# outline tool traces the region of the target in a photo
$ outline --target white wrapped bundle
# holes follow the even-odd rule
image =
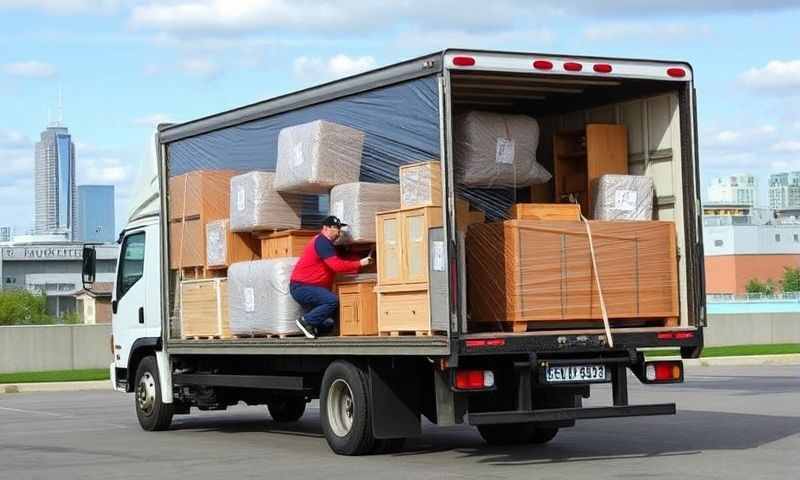
[[[456,118],[455,134],[455,168],[458,182],[464,186],[489,188],[498,187],[519,187],[548,182],[551,177],[550,173],[535,160],[539,139],[539,126],[536,120],[525,115],[503,114],[478,111],[472,111]]]
[[[290,278],[293,269],[298,260],[297,256],[256,261],[233,263],[228,270],[229,317],[231,334],[238,335],[290,334],[300,333],[296,326],[295,322],[303,313],[301,306],[292,298],[289,290]]]
[[[278,146],[275,188],[282,192],[289,192],[318,194],[327,193],[331,187],[340,184],[359,181],[364,135],[362,131],[327,121],[319,120],[313,122],[285,128],[280,131],[278,139]]]
[[[301,227],[302,196],[279,193],[273,186],[274,179],[276,174],[272,172],[253,171],[245,174],[236,176],[231,178],[230,212],[230,226],[232,231],[237,232],[282,229],[296,229]]]
[[[376,213],[400,208],[400,186],[396,184],[357,182],[335,186],[331,191],[330,198],[330,214],[338,217],[349,226],[342,229],[342,234],[337,243],[341,244],[362,243],[372,243],[376,241],[375,222]]]
[[[652,220],[653,213],[654,183],[652,177],[644,176],[609,174],[602,176],[597,180],[593,190],[594,220]]]
[[[226,219],[209,222],[206,225],[206,265],[210,267],[219,266],[226,266],[227,262],[227,233],[229,226],[229,221]]]

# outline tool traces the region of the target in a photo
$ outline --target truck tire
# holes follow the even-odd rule
[[[361,369],[346,361],[335,361],[329,365],[324,374],[320,392],[320,415],[323,431],[330,448],[336,453],[342,455],[363,455],[371,452],[376,441],[372,429],[368,390],[366,375]]]
[[[140,426],[147,431],[161,431],[166,430],[170,427],[174,411],[174,405],[162,403],[161,388],[155,355],[142,358],[136,371],[134,390],[136,412]]]
[[[300,419],[304,414],[306,407],[306,400],[302,397],[285,397],[271,400],[267,402],[267,407],[270,415],[275,422],[282,423],[294,422]]]
[[[544,427],[531,423],[525,423],[521,424],[509,424],[487,425],[478,426],[478,431],[486,443],[490,445],[540,444],[547,443],[555,437],[559,429],[556,427]]]

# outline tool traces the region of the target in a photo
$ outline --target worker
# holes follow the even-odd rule
[[[328,216],[323,220],[321,230],[304,249],[302,255],[295,266],[290,279],[290,294],[307,312],[296,320],[296,325],[307,338],[316,338],[319,334],[329,332],[335,324],[334,318],[338,312],[339,301],[337,296],[331,291],[335,275],[339,273],[344,274],[355,274],[362,268],[374,262],[370,255],[359,260],[338,255],[335,245],[336,240],[340,237],[342,227],[348,226],[335,216]]]

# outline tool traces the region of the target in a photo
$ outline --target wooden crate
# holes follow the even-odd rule
[[[378,285],[418,284],[420,288],[426,288],[428,280],[428,229],[442,226],[442,207],[417,207],[383,212],[376,215],[377,257]]]
[[[427,288],[417,290],[395,291],[383,291],[379,288],[377,293],[378,311],[378,328],[380,335],[387,335],[409,333],[424,335],[431,334],[430,302]]]
[[[520,203],[514,205],[509,209],[508,216],[511,219],[536,220],[568,221],[579,222],[581,213],[580,205],[576,204],[538,203]]]
[[[183,338],[230,338],[227,281],[226,277],[200,280],[186,280],[181,282],[180,289],[180,312],[181,334]]]
[[[169,237],[170,253],[169,257],[170,269],[180,269],[190,267],[204,267],[206,258],[205,239],[205,230],[203,222],[200,218],[184,220],[174,220],[169,223]]]
[[[278,232],[255,234],[260,241],[261,259],[275,258],[294,257],[301,256],[304,249],[307,245],[319,232],[315,230],[287,230]]]
[[[206,223],[206,269],[224,269],[233,263],[260,259],[260,242],[248,232],[231,232],[228,218]],[[211,251],[215,246],[220,249],[215,252]]]
[[[373,336],[378,334],[377,315],[377,297],[374,291],[377,282],[373,279],[362,281],[351,281],[337,282],[336,287],[339,299],[339,324],[341,336]]]
[[[468,281],[471,322],[511,322],[600,320],[602,316],[585,227],[582,223],[511,220],[505,222],[472,226],[467,235]],[[619,222],[591,221],[591,227],[601,284],[609,318],[634,320],[678,317],[677,255],[674,224],[670,222]]]
[[[418,163],[404,165],[399,168],[399,176],[401,196],[401,208],[410,208],[424,206],[442,206],[442,193],[441,164],[438,160]]]
[[[226,170],[199,170],[186,173],[178,176],[170,177],[168,186],[169,190],[168,196],[169,220],[175,220],[199,217],[205,222],[229,217],[230,179],[237,172]]]

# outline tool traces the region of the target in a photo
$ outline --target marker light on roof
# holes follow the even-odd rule
[[[537,60],[533,62],[533,67],[540,70],[552,70],[553,66],[553,63],[549,61],[545,60]]]
[[[672,67],[674,68],[671,68],[667,69],[667,74],[671,77],[678,78],[682,78],[686,76],[686,71],[682,68]]]
[[[471,66],[475,65],[476,61],[473,57],[463,56],[457,56],[453,58],[453,64],[457,66]]]
[[[580,63],[572,62],[568,62],[564,63],[564,69],[568,71],[581,71],[583,67]]]
[[[612,66],[609,64],[596,64],[592,67],[594,71],[600,73],[608,73],[612,72]]]

